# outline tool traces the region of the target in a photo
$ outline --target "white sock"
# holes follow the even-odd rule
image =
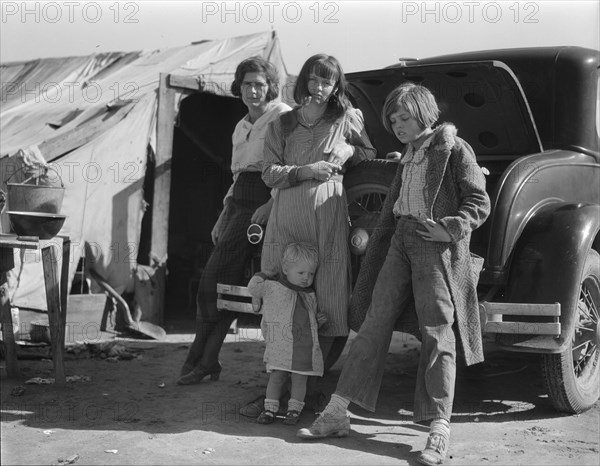
[[[265,399],[264,402],[264,408],[266,411],[270,411],[274,413],[277,413],[279,409],[279,400],[269,399]]]
[[[430,427],[430,434],[436,433],[441,435],[445,438],[448,439],[450,435],[450,430],[449,421],[442,419],[436,419],[431,422]]]
[[[342,415],[343,416],[347,416],[347,409],[349,405],[350,401],[336,394],[332,394],[330,401],[322,413],[327,413],[338,416]]]
[[[288,402],[288,411],[293,411],[302,412],[302,410],[305,404],[304,402],[291,398],[290,398]]]

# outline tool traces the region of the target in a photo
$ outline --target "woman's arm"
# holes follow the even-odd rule
[[[268,201],[264,204],[258,207],[253,214],[251,218],[251,222],[261,225],[266,225],[268,221],[273,204],[274,200],[271,196]]]
[[[262,174],[262,178],[266,185],[272,188],[284,189],[297,185],[302,182],[310,179],[314,179],[324,181],[330,178],[333,173],[341,169],[341,165],[336,164],[324,161],[320,161],[312,164],[302,166],[294,165],[286,165],[284,159],[285,144],[281,120],[278,119],[270,124],[265,137],[264,158]]]
[[[222,232],[223,226],[223,219],[225,218],[227,210],[230,206],[231,197],[226,196],[223,202],[224,206],[211,232],[211,238],[214,245],[217,245],[218,239]]]
[[[345,140],[338,141],[333,147],[328,161],[338,163],[342,166],[347,160],[351,159],[352,164],[354,165],[365,159],[373,159],[376,155],[376,150],[372,145],[368,136],[365,130],[362,112],[358,109],[351,108],[347,112],[344,123],[344,134]]]
[[[297,175],[298,167],[293,165],[285,165],[284,156],[285,143],[282,126],[280,117],[269,124],[265,137],[263,166],[262,171],[262,179],[268,187],[281,189],[288,188],[293,185],[297,184]]]

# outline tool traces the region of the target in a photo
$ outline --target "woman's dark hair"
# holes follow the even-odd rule
[[[263,73],[265,76],[268,86],[268,90],[266,96],[266,101],[270,102],[279,96],[279,76],[277,68],[273,64],[258,56],[254,56],[244,60],[238,65],[236,69],[233,83],[231,85],[231,93],[237,97],[241,97],[241,86],[246,73],[252,72]]]
[[[339,62],[335,57],[324,54],[318,54],[311,57],[304,63],[296,81],[294,92],[294,99],[299,105],[303,105],[310,97],[310,93],[308,89],[308,83],[311,72],[318,77],[335,81],[334,88],[328,102],[324,117],[328,119],[336,119],[342,116],[351,105],[346,93],[347,86],[343,70]]]

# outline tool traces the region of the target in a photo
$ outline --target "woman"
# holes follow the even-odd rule
[[[273,202],[269,189],[261,179],[265,133],[270,122],[277,118],[278,114],[291,110],[286,104],[275,102],[279,95],[279,77],[276,67],[260,57],[251,57],[240,63],[237,67],[231,89],[233,95],[241,98],[248,109],[248,114],[238,122],[232,136],[232,163],[233,183],[223,201],[224,207],[211,233],[215,247],[202,273],[197,296],[197,318],[196,335],[183,366],[177,383],[183,385],[197,383],[208,376],[217,381],[221,371],[218,355],[231,324],[238,314],[230,311],[218,311],[216,307],[216,286],[218,282],[236,285],[244,285],[244,268],[256,247],[248,242],[245,231],[253,223],[266,225]]]
[[[361,111],[352,108],[346,94],[346,83],[340,63],[332,56],[318,54],[308,59],[300,71],[294,91],[294,99],[299,105],[291,111],[281,116],[271,124],[265,139],[265,158],[263,168],[263,179],[268,186],[277,189],[262,251],[262,271],[268,274],[277,274],[282,248],[292,242],[304,242],[316,244],[319,250],[319,266],[314,282],[319,311],[326,313],[328,323],[319,329],[319,342],[325,360],[335,338],[348,336],[348,308],[351,285],[348,239],[349,227],[346,195],[342,183],[345,162],[355,164],[375,156],[375,151],[366,135]]]

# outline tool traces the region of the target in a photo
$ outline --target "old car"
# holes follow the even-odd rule
[[[383,128],[380,119],[381,108],[387,94],[403,81],[411,81],[425,85],[435,94],[442,111],[440,121],[454,122],[462,139],[470,143],[485,174],[492,207],[490,218],[472,235],[471,250],[486,259],[478,287],[483,331],[496,336],[496,342],[508,351],[539,353],[548,394],[556,409],[577,414],[589,408],[598,400],[600,392],[600,323],[600,162],[599,143],[600,125],[598,92],[600,51],[567,46],[512,49],[462,53],[418,60],[408,59],[383,69],[348,74],[349,89],[354,105],[362,109],[369,135],[381,159],[365,162],[348,171],[345,178],[353,230],[350,239],[356,276],[369,234],[375,227],[377,216],[395,172],[394,161],[385,160],[385,153],[402,149],[400,143]]]

